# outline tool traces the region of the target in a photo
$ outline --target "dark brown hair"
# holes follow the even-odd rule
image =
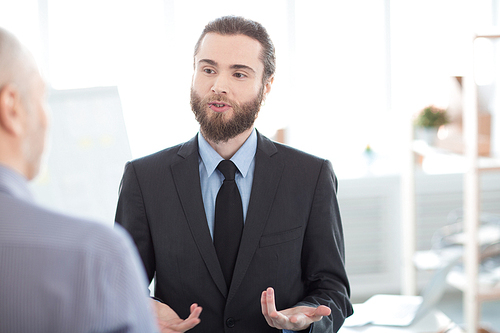
[[[256,40],[262,45],[261,60],[264,66],[263,84],[275,73],[276,65],[275,48],[265,28],[260,23],[237,16],[225,16],[215,19],[207,24],[204,29],[196,44],[194,55],[198,53],[201,42],[207,33],[217,33],[221,35],[237,35],[239,34],[247,36]]]

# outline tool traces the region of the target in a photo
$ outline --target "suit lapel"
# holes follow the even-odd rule
[[[227,288],[213,244],[206,219],[201,190],[198,165],[198,151],[197,136],[180,147],[178,154],[182,159],[179,163],[172,165],[172,171],[175,184],[188,224],[199,251],[214,281],[225,298],[228,292]]]
[[[255,160],[254,180],[253,181],[249,205],[238,256],[228,297],[228,303],[234,297],[246,273],[255,252],[259,246],[259,242],[267,221],[283,170],[284,165],[283,162],[274,156],[277,152],[275,145],[268,139],[262,136],[258,132],[258,142]]]

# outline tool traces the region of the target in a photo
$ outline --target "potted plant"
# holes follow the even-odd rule
[[[433,105],[429,105],[421,110],[418,114],[414,121],[415,129],[415,137],[426,142],[427,144],[432,145],[434,144],[437,137],[437,132],[440,126],[447,124],[449,121],[447,110]]]

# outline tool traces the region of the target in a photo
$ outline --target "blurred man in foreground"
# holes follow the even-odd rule
[[[153,332],[157,330],[148,302],[146,280],[136,251],[128,235],[120,227],[115,230],[100,224],[75,218],[52,212],[36,205],[26,183],[37,175],[45,143],[47,120],[45,96],[45,84],[31,55],[12,34],[0,27],[0,332]]]

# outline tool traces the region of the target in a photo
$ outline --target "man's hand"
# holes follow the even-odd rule
[[[192,304],[190,308],[190,314],[187,319],[183,320],[176,314],[174,310],[167,305],[163,303],[159,302],[155,300],[151,300],[153,308],[155,312],[157,320],[157,323],[161,333],[174,333],[185,332],[191,329],[197,325],[200,321],[199,316],[202,310],[202,308],[196,304]]]
[[[306,329],[314,322],[319,321],[324,316],[330,315],[331,311],[329,307],[322,305],[318,307],[300,306],[279,311],[276,310],[274,292],[273,288],[269,288],[261,294],[261,302],[262,312],[268,324],[272,327],[279,329],[298,331]]]

